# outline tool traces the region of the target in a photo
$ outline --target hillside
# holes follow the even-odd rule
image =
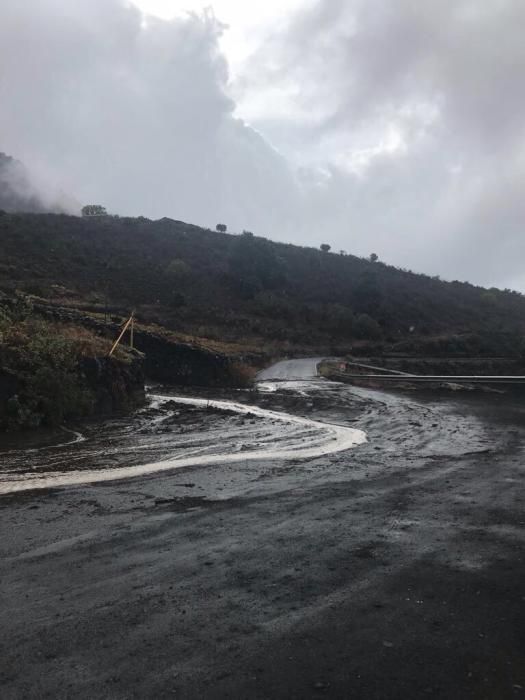
[[[519,352],[525,328],[525,299],[520,293],[479,288],[467,283],[447,282],[348,255],[342,255],[275,242],[246,233],[238,236],[215,232],[178,221],[110,217],[86,219],[62,215],[38,214],[5,214],[0,217],[0,290],[9,294],[19,290],[59,304],[99,313],[125,314],[135,307],[139,321],[159,324],[172,331],[223,342],[235,342],[254,350],[267,349],[275,354],[317,348],[343,350],[365,343],[398,349],[433,352],[502,354]],[[322,233],[320,243],[330,235]]]

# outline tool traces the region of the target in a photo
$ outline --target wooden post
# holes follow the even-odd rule
[[[132,313],[131,318],[130,338],[130,346],[132,350],[134,347],[134,313]]]
[[[133,314],[128,320],[124,326],[124,327],[112,347],[109,354],[109,357],[111,357],[118,346],[120,342],[126,331],[132,322],[133,318]]]

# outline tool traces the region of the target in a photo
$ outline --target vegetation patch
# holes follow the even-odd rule
[[[93,415],[97,413],[129,410],[145,399],[140,356],[120,348],[115,357],[109,358],[110,341],[82,327],[44,320],[35,315],[30,305],[21,297],[15,300],[4,299],[0,307],[0,429],[6,430],[59,425],[65,421]]]

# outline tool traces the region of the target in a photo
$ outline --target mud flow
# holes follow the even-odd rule
[[[431,455],[458,454],[485,449],[490,441],[474,418],[451,417],[447,406],[426,404],[402,396],[359,388],[315,378],[284,380],[260,380],[254,392],[237,392],[236,401],[230,395],[216,398],[149,392],[148,406],[131,417],[94,424],[82,430],[63,429],[62,434],[42,435],[43,445],[3,451],[0,472],[0,493],[131,478],[179,468],[238,461],[307,459],[342,452],[367,442],[367,431],[389,452],[401,448]]]
[[[130,419],[123,419],[95,425],[83,432],[68,430],[71,440],[26,450],[11,450],[4,454],[0,474],[0,493],[129,478],[185,467],[253,460],[283,460],[312,458],[347,450],[366,441],[366,436],[361,430],[262,407],[255,404],[228,400],[150,393],[149,406]],[[273,391],[274,386],[260,383],[258,393]],[[298,392],[304,396],[309,387],[315,393],[315,385],[311,387],[307,384]],[[256,394],[242,397],[247,401],[259,399]]]

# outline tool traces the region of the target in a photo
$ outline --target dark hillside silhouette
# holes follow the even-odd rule
[[[231,235],[168,219],[153,221],[143,218],[80,218],[61,215],[10,214],[0,217],[0,290],[10,293],[17,289],[91,311],[103,311],[106,305],[123,311],[135,307],[139,317],[186,333],[226,340],[287,343],[291,346],[312,347],[329,344],[343,346],[364,340],[392,344],[401,342],[416,350],[423,342],[430,352],[518,353],[525,328],[525,299],[520,293],[481,288],[462,282],[447,282],[395,268],[382,262],[279,243],[251,235]]]

